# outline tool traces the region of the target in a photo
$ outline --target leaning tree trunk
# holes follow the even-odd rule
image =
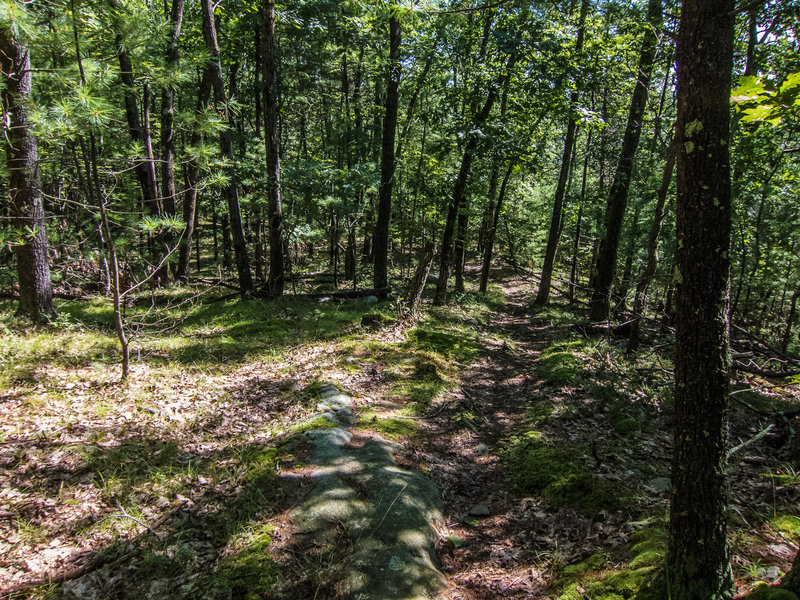
[[[730,250],[731,225],[730,132],[730,97],[735,15],[735,0],[684,0],[678,36],[677,197],[675,408],[670,519],[667,565],[672,600],[718,600],[732,598],[733,585],[726,539],[726,470],[729,380]]]
[[[10,29],[3,26],[0,30],[0,66],[4,80],[1,94],[4,112],[4,131],[5,151],[10,199],[10,215],[14,228],[22,233],[22,240],[16,247],[16,252],[19,288],[19,312],[28,315],[34,322],[45,323],[57,316],[53,305],[48,252],[38,160],[37,142],[32,132],[29,117],[29,105],[32,83],[29,50],[18,41]]]
[[[275,13],[274,0],[267,0],[263,14],[263,30],[262,48],[264,115],[268,190],[267,194],[270,259],[267,287],[270,295],[279,296],[283,294],[285,277],[283,221],[280,187],[278,105],[276,90],[276,76],[274,47],[275,33]]]
[[[555,259],[560,237],[564,195],[566,191],[577,127],[577,122],[574,113],[579,97],[580,80],[577,80],[569,98],[568,121],[561,166],[555,194],[547,245],[543,263],[539,289],[534,303],[542,305],[548,303]],[[585,34],[585,23],[589,4],[588,0],[582,0],[580,18],[575,51],[575,55],[580,57],[582,53]]]
[[[508,182],[516,164],[511,160],[504,176],[492,214],[490,215],[491,221],[487,233],[485,244],[482,268],[479,285],[479,291],[483,293],[487,292],[489,275],[493,254],[499,220],[502,210]]]
[[[600,242],[593,290],[590,302],[590,318],[596,321],[609,319],[611,292],[616,271],[617,254],[635,156],[640,136],[657,46],[657,36],[663,16],[661,0],[648,0],[648,24],[642,44],[638,68],[638,75],[631,101],[628,119],[622,143],[622,147],[605,213],[605,236]]]
[[[393,13],[389,23],[390,43],[389,66],[385,110],[383,124],[381,163],[381,176],[378,200],[377,218],[373,240],[373,287],[380,289],[388,286],[388,263],[389,225],[391,210],[391,198],[394,180],[395,162],[395,140],[397,124],[400,68],[401,25]]]
[[[227,126],[220,132],[220,152],[230,163],[227,174],[229,181],[224,191],[228,207],[239,286],[243,294],[248,294],[255,290],[248,259],[248,254],[242,222],[234,164],[232,133],[228,103],[225,90],[216,28],[211,0],[202,0],[201,4],[203,16],[203,34],[206,46],[211,58],[209,65],[216,108]]]

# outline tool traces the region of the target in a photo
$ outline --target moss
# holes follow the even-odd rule
[[[788,590],[770,586],[768,585],[760,585],[746,597],[746,600],[798,600],[798,596],[794,593]]]
[[[584,343],[580,341],[574,341],[554,344],[542,351],[537,369],[538,373],[551,385],[560,386],[577,383],[583,368],[583,361],[578,359],[573,352],[584,347]]]
[[[782,515],[772,521],[772,527],[786,537],[794,542],[800,541],[800,517],[792,515]]]
[[[394,418],[373,418],[356,427],[360,430],[372,430],[392,439],[405,438],[410,438],[416,433],[417,427],[414,422],[406,419]]]
[[[293,433],[300,433],[312,430],[336,427],[339,425],[326,416],[321,415],[300,423],[292,427],[290,431]]]
[[[532,431],[513,439],[503,455],[512,480],[512,485],[519,494],[542,494],[553,507],[570,506],[585,514],[592,516],[603,510],[619,510],[625,499],[620,493],[620,488],[596,476],[586,466],[581,447],[565,443],[551,443],[544,440],[539,432]]]
[[[453,332],[444,332],[425,327],[417,327],[408,333],[408,339],[411,344],[419,349],[434,352],[448,358],[465,362],[473,360],[479,352],[479,347],[473,336],[459,331]]]
[[[225,557],[220,563],[214,576],[212,585],[218,589],[221,588],[230,590],[231,597],[246,600],[257,600],[267,596],[280,578],[280,571],[277,564],[270,558],[268,548],[271,538],[268,532],[263,531],[252,539],[238,552]]]

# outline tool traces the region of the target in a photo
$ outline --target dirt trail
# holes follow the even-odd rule
[[[547,574],[530,567],[542,553],[552,552],[550,533],[539,531],[534,514],[537,508],[531,500],[522,501],[510,495],[500,456],[503,442],[524,427],[526,407],[541,385],[534,373],[540,352],[554,335],[553,327],[536,327],[525,308],[530,292],[525,282],[505,285],[507,306],[505,312],[493,314],[491,323],[480,333],[485,352],[466,372],[455,395],[456,400],[424,423],[422,430],[409,449],[407,457],[411,462],[423,462],[429,466],[431,476],[442,489],[447,525],[462,543],[458,548],[444,546],[442,553],[451,588],[443,596],[449,600],[475,600],[501,597],[526,598],[543,597]],[[569,536],[574,515],[566,515],[563,532],[565,541]],[[489,516],[479,515],[487,508]]]

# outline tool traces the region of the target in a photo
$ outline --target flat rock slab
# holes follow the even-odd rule
[[[348,446],[352,436],[346,428],[356,423],[351,399],[330,384],[321,387],[318,409],[337,426],[303,433],[314,448],[312,455],[313,475],[316,485],[309,498],[291,512],[298,536],[312,536],[315,541],[335,542],[338,531],[346,531],[353,549],[344,566],[344,594],[346,598],[362,600],[420,600],[430,598],[446,586],[446,579],[438,569],[439,562],[435,547],[438,537],[435,525],[442,522],[441,499],[438,488],[423,474],[399,468],[393,456],[399,445],[384,439],[371,440],[359,447]]]

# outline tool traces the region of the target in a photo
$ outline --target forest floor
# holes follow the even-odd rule
[[[648,587],[664,561],[672,411],[670,335],[653,330],[638,356],[626,357],[624,341],[610,336],[586,338],[572,327],[585,319],[583,308],[556,301],[542,310],[529,307],[534,282],[509,276],[486,297],[473,292],[455,296],[453,304],[411,318],[389,303],[273,301],[190,302],[149,321],[156,333],[139,332],[130,382],[119,384],[107,302],[62,304],[63,323],[46,331],[26,328],[13,318],[10,304],[0,306],[0,595],[5,598],[336,598],[341,596],[342,565],[353,550],[353,533],[342,529],[331,539],[298,543],[289,513],[311,493],[311,450],[302,432],[328,426],[315,409],[321,382],[331,382],[349,394],[357,408],[356,441],[379,435],[401,443],[398,463],[428,475],[442,490],[444,513],[439,551],[449,584],[443,600],[486,600],[490,598],[641,599],[660,595]],[[739,450],[731,462],[730,547],[739,593],[777,580],[790,565],[800,539],[800,478],[792,423],[775,415],[799,404],[797,387],[743,376],[733,382],[738,398],[732,409],[732,446],[751,439],[774,421],[770,433]]]

